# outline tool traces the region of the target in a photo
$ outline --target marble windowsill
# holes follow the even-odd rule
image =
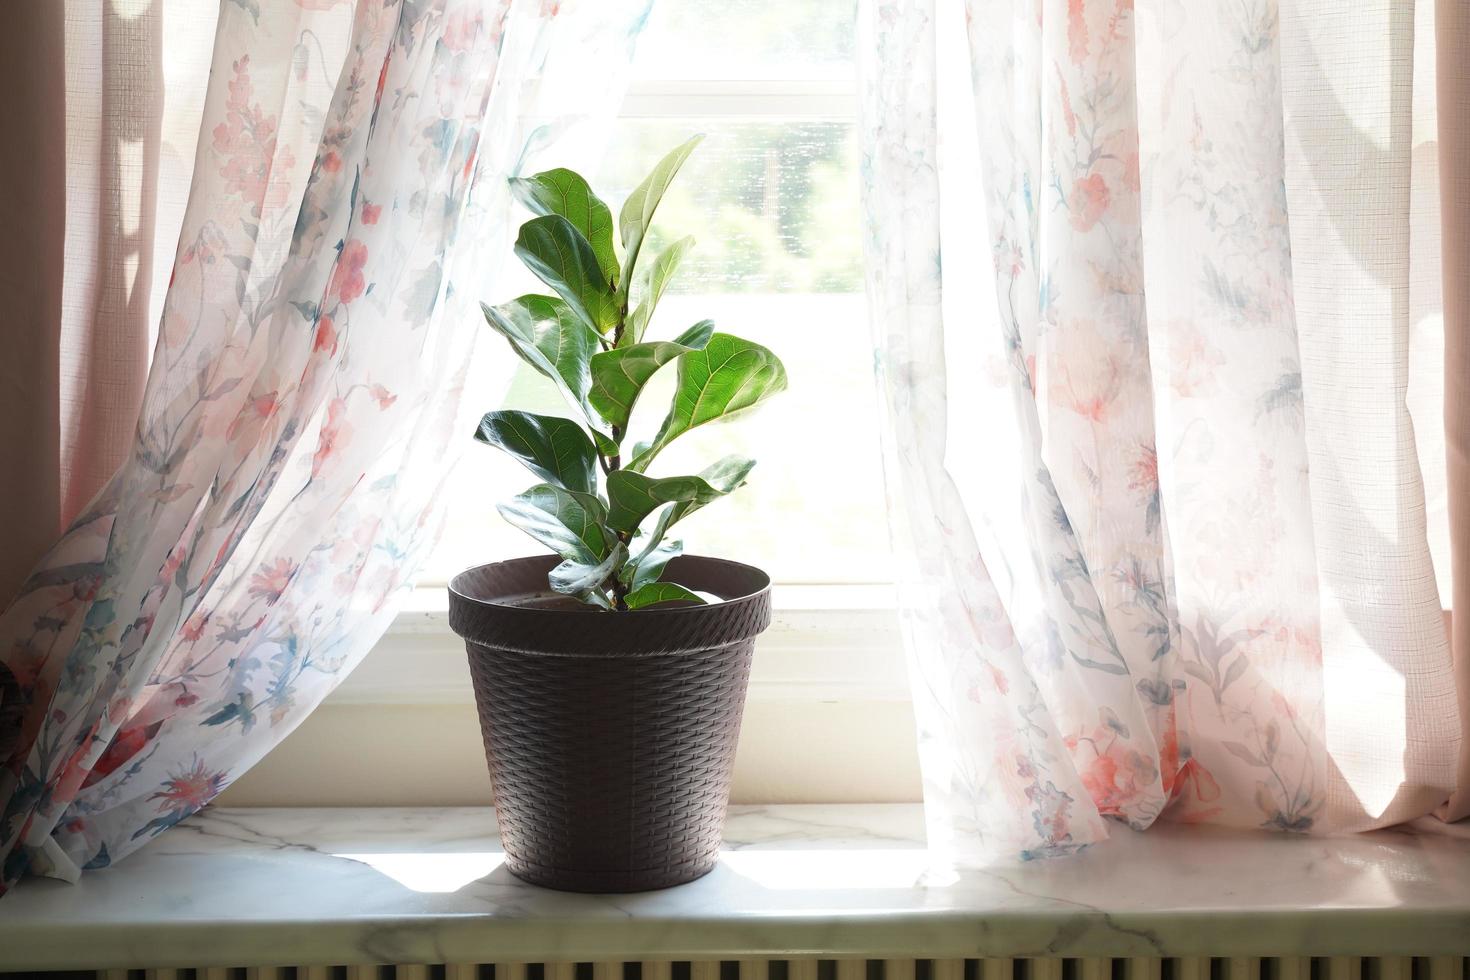
[[[1460,955],[1470,952],[1470,841],[1389,832],[1342,839],[1303,839],[1164,826],[1142,835],[1118,829],[1110,841],[1070,858],[963,873],[950,884],[925,885],[921,811],[907,804],[734,807],[728,828],[729,849],[715,873],[681,889],[630,896],[566,895],[523,885],[501,868],[491,812],[481,809],[211,809],[170,831],[119,867],[87,875],[81,885],[30,879],[0,902],[0,970],[627,959],[704,959],[808,954],[838,957],[1396,955]]]

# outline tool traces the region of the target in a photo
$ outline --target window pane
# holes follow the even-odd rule
[[[853,77],[855,6],[851,0],[659,0],[639,41],[634,66],[635,79],[800,79]]]
[[[696,248],[685,260],[671,289],[681,293],[722,292],[856,292],[862,290],[855,132],[851,122],[811,121],[777,123],[698,120],[622,120],[615,129],[609,155],[593,186],[619,203],[662,155],[698,131],[706,137],[685,165],[658,209],[650,242],[655,249],[688,233],[696,236]]]

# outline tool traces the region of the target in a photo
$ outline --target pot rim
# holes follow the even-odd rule
[[[550,609],[541,607],[520,605],[499,601],[501,597],[489,597],[473,594],[459,585],[467,576],[485,569],[525,562],[546,561],[553,567],[561,561],[555,555],[534,555],[484,563],[466,568],[452,576],[447,587],[450,593],[462,600],[481,606],[556,615],[582,614],[597,609]],[[769,575],[762,568],[733,560],[701,555],[683,554],[671,559],[670,566],[692,559],[702,564],[721,565],[755,573],[762,583],[757,589],[738,595],[721,596],[718,604],[675,606],[632,611],[642,614],[655,613],[661,614],[695,612],[716,605],[722,606],[750,599],[769,592],[772,586]]]
[[[501,595],[485,595],[488,590],[475,588],[498,571],[500,579],[532,578],[544,589],[545,574],[561,561],[557,555],[541,555],[481,564],[458,573],[448,584],[451,628],[471,644],[550,656],[639,656],[679,654],[751,640],[769,625],[771,614],[771,584],[769,575],[759,568],[732,560],[685,554],[670,561],[669,570],[689,587],[722,596],[719,603],[648,608],[629,612],[547,608],[503,602],[506,597],[527,595],[527,589],[506,583]],[[730,588],[719,588],[722,579]]]

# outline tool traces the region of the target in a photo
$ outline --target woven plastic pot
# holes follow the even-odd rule
[[[465,638],[507,868],[525,881],[557,889],[586,892],[631,892],[669,887],[696,879],[714,868],[720,845],[755,636],[770,624],[769,578],[757,568],[729,561],[684,555],[671,562],[665,579],[724,598],[723,603],[612,613],[547,593],[546,575],[559,559],[540,556],[484,565],[460,573],[450,584],[450,625]]]

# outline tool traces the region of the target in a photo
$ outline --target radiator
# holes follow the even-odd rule
[[[94,980],[1470,980],[1466,957],[1397,957],[1139,958],[832,959],[804,958],[689,961],[426,964],[125,970],[97,970]]]

